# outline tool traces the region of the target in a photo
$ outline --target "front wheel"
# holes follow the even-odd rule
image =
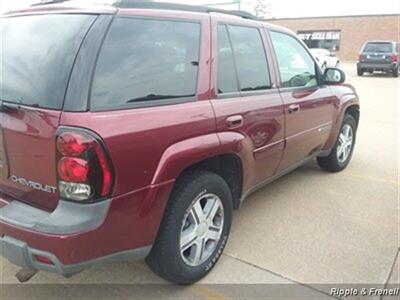
[[[399,78],[399,66],[398,68],[394,68],[392,72],[393,77],[397,78],[398,76]]]
[[[212,269],[220,257],[227,242],[230,230],[233,209],[231,192],[226,182],[219,176],[213,173],[205,171],[197,171],[186,174],[177,182],[166,209],[157,239],[150,254],[146,259],[147,263],[151,270],[168,281],[179,284],[191,284],[201,279]]]
[[[353,116],[346,114],[344,118],[340,133],[338,137],[334,147],[331,152],[329,156],[325,157],[321,157],[317,158],[318,163],[320,167],[324,170],[332,172],[337,172],[341,171],[347,167],[352,157],[354,149],[356,139],[356,135],[357,127],[356,122]]]

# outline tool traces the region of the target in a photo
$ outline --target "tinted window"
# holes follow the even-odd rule
[[[226,26],[221,24],[218,28],[218,92],[222,94],[223,93],[239,92],[238,84],[234,62],[233,54]]]
[[[2,69],[1,74],[1,99],[6,101],[55,109],[61,109],[73,63],[84,36],[96,16],[82,15],[57,15],[30,16],[6,18],[0,19],[0,24],[2,31],[0,63]]]
[[[195,97],[199,61],[200,35],[200,24],[195,23],[159,20],[151,20],[128,18],[120,18],[115,20],[106,39],[100,54],[93,84],[92,104],[95,109],[125,107],[130,104],[139,103],[148,105],[151,100],[154,105],[162,101],[191,97]]]
[[[242,27],[236,26],[229,26],[229,31],[233,47],[241,91],[249,91],[264,90],[270,88],[271,84],[269,76],[268,67],[264,47],[260,32],[257,28]]]
[[[289,35],[276,32],[271,32],[271,37],[277,58],[283,87],[311,87],[317,85],[316,68],[314,61],[310,55],[305,49],[299,41]]]
[[[364,49],[364,52],[371,52],[386,53],[393,52],[393,48],[391,43],[367,43]]]

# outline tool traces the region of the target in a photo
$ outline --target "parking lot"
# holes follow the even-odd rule
[[[361,99],[361,118],[356,149],[350,166],[342,173],[332,174],[321,171],[315,163],[310,163],[253,194],[235,214],[230,239],[223,256],[213,271],[197,285],[189,287],[169,287],[164,293],[152,298],[196,298],[223,299],[235,296],[231,289],[212,284],[258,284],[271,283],[292,284],[308,293],[309,298],[329,297],[329,290],[322,284],[371,284],[383,286],[387,283],[399,284],[399,190],[398,163],[400,80],[380,74],[357,77],[355,63],[343,63],[342,67],[347,75],[347,81],[356,87]],[[143,261],[131,262],[119,262],[93,268],[68,279],[52,274],[38,273],[29,284],[47,284],[36,297],[48,297],[46,290],[51,288],[51,284],[105,284],[166,284],[149,270]],[[1,258],[1,284],[18,283],[14,276],[19,269]],[[134,296],[112,289],[115,296]]]

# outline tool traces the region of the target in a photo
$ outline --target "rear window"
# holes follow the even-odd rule
[[[86,33],[96,17],[92,15],[62,15],[51,15],[29,16],[5,18],[0,19],[1,37],[1,53],[0,57],[1,73],[1,89],[0,98],[4,101],[52,109],[61,109],[73,64],[80,45]]]
[[[393,47],[392,43],[367,43],[364,49],[364,52],[370,52],[385,53],[389,53],[393,52]]]
[[[93,110],[115,109],[136,106],[149,106],[183,102],[193,100],[196,94],[200,46],[200,23],[178,21],[145,19],[122,17],[115,20],[111,27],[99,56],[92,89],[91,103]]]

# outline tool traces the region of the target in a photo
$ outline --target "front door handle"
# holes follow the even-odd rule
[[[289,106],[288,111],[289,113],[293,113],[301,111],[300,110],[300,105],[298,104],[293,104]]]
[[[226,123],[228,127],[228,128],[232,129],[233,128],[238,128],[242,126],[243,126],[244,121],[243,116],[239,115],[233,115],[235,116],[231,116],[226,119]]]

